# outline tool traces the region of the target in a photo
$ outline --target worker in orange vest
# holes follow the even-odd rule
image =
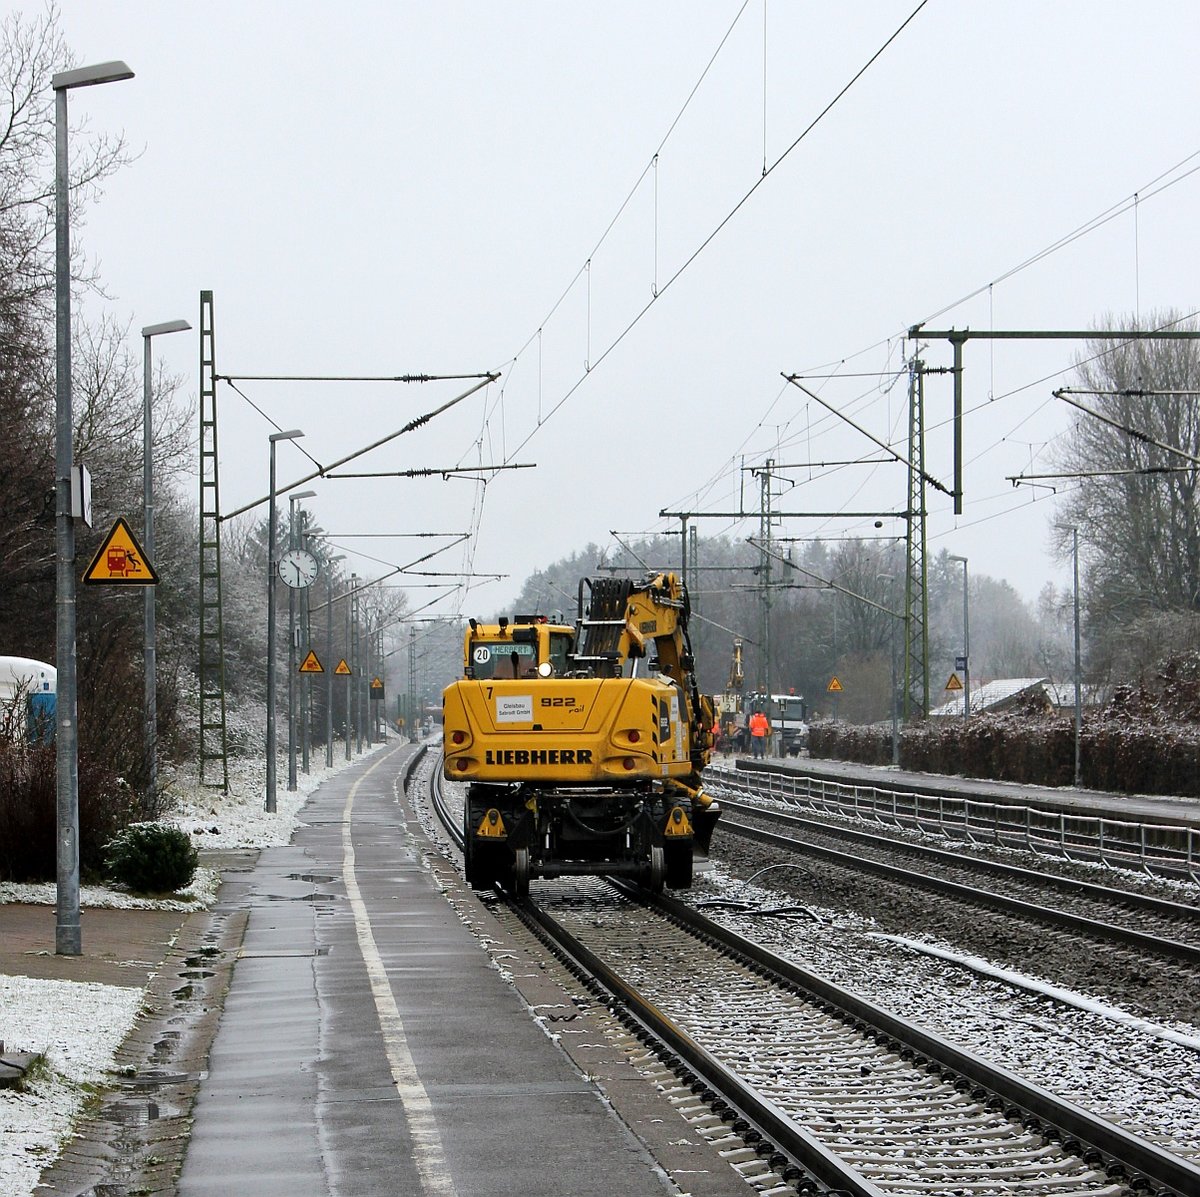
[[[769,733],[769,723],[765,714],[759,710],[755,710],[751,716],[748,724],[751,734],[752,756],[757,759],[765,756],[765,748],[766,738]]]

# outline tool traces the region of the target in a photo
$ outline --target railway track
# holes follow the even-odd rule
[[[1044,857],[1134,871],[1175,881],[1200,883],[1200,829],[1158,820],[1142,822],[1084,810],[1060,810],[1018,802],[998,801],[956,790],[953,777],[920,789],[879,778],[871,782],[838,780],[758,761],[740,763],[743,768],[710,768],[707,780],[729,792],[768,796],[801,810],[875,824],[886,829],[959,841],[970,847],[983,844],[1014,849]]]
[[[1200,1171],[1194,1161],[1172,1153],[781,958],[670,898],[649,904],[634,890],[591,879],[535,887],[535,900],[514,904],[513,911],[545,937],[589,985],[599,985],[688,1080],[671,1088],[680,1103],[707,1101],[713,1136],[737,1136],[759,1189],[787,1182],[803,1192],[966,1194],[975,1197],[1015,1193],[1075,1194],[1200,1193]],[[443,815],[453,836],[459,822],[451,809]]]
[[[780,811],[770,810],[722,797],[721,831],[799,855],[824,860],[851,870],[869,872],[906,886],[924,889],[1102,941],[1132,947],[1152,958],[1161,957],[1200,970],[1200,907],[979,858],[845,828],[836,828]],[[912,868],[888,862],[903,856],[920,858],[921,868]],[[996,888],[982,888],[978,879],[984,874],[998,884]],[[1049,893],[1057,905],[1047,905]]]

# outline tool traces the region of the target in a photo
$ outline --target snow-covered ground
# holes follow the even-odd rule
[[[21,1092],[0,1089],[0,1193],[7,1197],[31,1197],[43,1168],[56,1157],[92,1087],[104,1085],[116,1052],[137,1017],[143,991],[139,988],[0,975],[0,1035],[6,1051],[43,1052],[46,1060]],[[230,790],[227,795],[199,786],[193,778],[181,772],[170,787],[179,797],[168,821],[190,832],[198,849],[256,848],[287,843],[299,821],[296,815],[311,791],[348,763],[336,753],[333,769],[325,772],[323,755],[314,760],[311,774],[298,776],[298,791],[288,792],[284,783],[278,787],[276,813],[265,813],[265,766],[263,762],[230,762]],[[81,887],[81,907],[150,907],[189,910],[211,906],[220,880],[217,874],[201,867],[190,889],[171,900],[146,900],[100,886]],[[0,903],[27,902],[53,905],[57,897],[55,884],[22,885],[0,882]],[[278,775],[286,780],[286,767]]]

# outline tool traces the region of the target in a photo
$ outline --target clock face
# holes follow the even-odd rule
[[[278,574],[282,581],[291,588],[305,588],[311,585],[316,579],[319,567],[316,558],[305,549],[290,549],[283,554],[278,563]]]

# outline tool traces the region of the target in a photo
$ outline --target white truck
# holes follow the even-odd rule
[[[56,711],[57,672],[55,666],[30,658],[11,656],[0,656],[0,731],[7,729],[10,736],[38,743],[50,743],[54,739]]]

